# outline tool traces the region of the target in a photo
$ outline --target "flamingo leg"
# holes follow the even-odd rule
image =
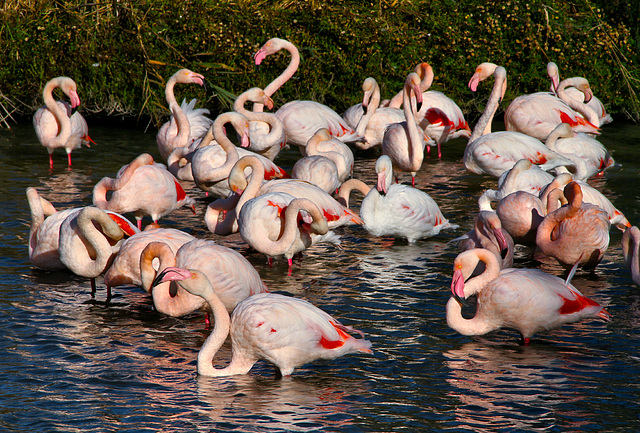
[[[72,165],[71,160],[71,153],[69,153],[67,154],[68,160],[68,166],[70,169]]]
[[[207,311],[205,314],[205,329],[211,329],[211,324],[210,315]]]
[[[91,296],[94,297],[95,297],[96,289],[95,277],[90,279],[91,291]]]
[[[112,295],[111,288],[110,286],[106,286],[107,295],[106,300],[105,302],[108,303],[110,302]]]
[[[49,166],[50,170],[53,170],[53,158],[51,152],[49,155]]]

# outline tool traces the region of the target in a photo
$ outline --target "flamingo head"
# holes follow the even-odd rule
[[[362,105],[365,110],[365,114],[370,101],[375,89],[376,83],[375,79],[369,76],[363,83],[362,87],[364,94],[363,98]]]
[[[474,74],[469,81],[468,86],[473,92],[477,92],[477,87],[480,82],[486,79],[490,76],[493,75],[497,67],[498,66],[494,64],[489,62],[484,62],[479,65],[476,69]]]
[[[275,53],[282,49],[284,45],[283,44],[284,40],[277,38],[272,38],[265,43],[254,55],[254,59],[255,65],[260,65],[261,63],[267,56]]]
[[[557,65],[553,62],[549,62],[547,65],[547,73],[549,77],[551,80],[552,85],[551,86],[551,92],[555,93],[557,90],[559,83],[559,71]]]
[[[176,74],[176,81],[180,83],[194,83],[199,85],[204,86],[204,76],[200,74],[194,72],[188,69],[180,69]]]
[[[65,94],[69,97],[71,104],[71,108],[75,108],[79,106],[81,102],[77,92],[77,87],[75,82],[72,79],[64,77],[66,78],[61,81],[60,87]]]

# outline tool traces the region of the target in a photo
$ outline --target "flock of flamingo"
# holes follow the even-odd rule
[[[135,285],[150,293],[157,311],[176,317],[198,310],[213,314],[213,330],[198,353],[198,373],[213,376],[247,373],[259,358],[273,363],[282,375],[290,375],[295,368],[316,359],[331,359],[353,352],[371,353],[370,344],[360,332],[342,324],[307,301],[269,292],[255,268],[238,252],[176,229],[159,227],[158,220],[183,205],[194,209],[194,200],[186,194],[180,182],[192,182],[215,199],[208,204],[204,222],[210,231],[223,236],[237,231],[248,245],[271,260],[286,258],[291,273],[292,257],[321,242],[341,243],[334,230],[345,224],[362,225],[372,236],[393,236],[413,242],[459,226],[446,220],[432,196],[415,187],[415,175],[432,146],[440,157],[442,144],[455,137],[468,137],[462,163],[470,172],[498,177],[498,187],[482,193],[472,231],[453,240],[461,251],[454,261],[450,298],[446,306],[447,325],[464,335],[481,335],[502,327],[518,330],[525,345],[535,333],[587,318],[611,319],[607,310],[581,293],[570,282],[577,268],[595,269],[608,248],[611,224],[624,231],[622,248],[634,282],[640,284],[639,248],[640,233],[604,195],[585,181],[615,164],[605,147],[594,138],[611,119],[583,77],[559,80],[556,64],[548,64],[552,90],[517,97],[505,111],[506,131],[491,132],[491,122],[506,90],[506,68],[482,62],[468,82],[474,92],[483,80],[493,77],[494,85],[483,113],[472,132],[458,106],[441,92],[428,90],[434,78],[432,67],[422,62],[407,76],[403,89],[389,100],[381,100],[380,88],[373,77],[363,81],[363,102],[347,109],[343,116],[315,101],[292,100],[273,112],[272,95],[296,72],[301,58],[294,44],[273,37],[254,56],[256,66],[278,51],[287,50],[292,57],[285,71],[264,89],[252,88],[237,97],[233,110],[210,120],[207,109],[195,108],[196,101],[177,103],[174,84],[204,84],[204,77],[187,69],[178,70],[166,83],[166,99],[172,115],[157,133],[158,152],[167,165],[157,163],[148,152],[137,157],[111,178],[105,177],[93,187],[93,205],[58,211],[32,187],[26,190],[32,218],[29,239],[29,259],[34,266],[47,270],[66,269],[90,279],[95,293],[95,278],[103,274],[109,298],[112,286]],[[81,104],[74,80],[59,76],[44,86],[44,105],[32,120],[39,140],[51,155],[56,148],[65,148],[71,167],[71,152],[90,140],[86,121],[74,109]],[[566,280],[538,269],[513,268],[515,243],[554,258],[568,270]],[[351,176],[355,155],[346,142],[359,149],[382,148],[376,164],[377,184],[372,187]],[[297,146],[302,155],[289,174],[273,162],[284,145]],[[230,335],[233,357],[226,368],[215,368],[214,355]],[[478,295],[475,317],[468,319],[462,316],[462,306],[471,295]],[[354,189],[364,195],[358,213],[348,206]],[[53,89],[60,88],[72,103],[54,101]],[[226,135],[225,124],[236,129],[238,146]],[[412,185],[397,183],[402,172],[411,174]],[[148,215],[153,222],[142,229],[142,220]],[[138,224],[132,224],[123,214],[131,213]]]

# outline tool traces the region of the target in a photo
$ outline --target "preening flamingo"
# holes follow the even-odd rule
[[[165,88],[166,101],[172,114],[171,119],[160,128],[156,137],[159,152],[162,158],[166,161],[173,150],[177,147],[184,147],[188,146],[195,140],[203,136],[210,127],[213,121],[207,117],[209,113],[209,109],[195,109],[196,99],[187,104],[185,100],[180,106],[174,96],[174,87],[176,83],[188,84],[194,83],[204,87],[204,76],[191,71],[188,69],[181,69],[171,76],[167,82]]]
[[[599,141],[584,133],[575,133],[568,123],[562,123],[551,131],[545,143],[548,148],[571,160],[575,167],[573,171],[573,176],[575,180],[586,180],[591,177],[602,172],[606,169],[613,166],[616,163],[607,150]]]
[[[640,287],[640,231],[637,226],[631,226],[624,232],[621,243],[626,266],[630,269],[633,282]]]
[[[205,376],[224,376],[248,373],[258,359],[264,359],[275,365],[283,376],[290,376],[295,368],[318,359],[333,359],[346,354],[358,352],[371,353],[369,341],[352,337],[348,332],[360,332],[341,324],[334,318],[306,301],[273,293],[258,294],[248,298],[236,307],[231,318],[216,293],[206,275],[197,270],[176,268],[166,268],[156,279],[155,284],[166,282],[176,282],[185,290],[206,300],[214,315],[215,325],[212,332],[203,345],[198,355],[197,369],[199,374]],[[213,366],[214,357],[230,333],[231,338],[232,356],[230,364],[225,368],[220,369]]]
[[[382,153],[389,156],[392,162],[394,170],[409,172],[412,178],[412,186],[415,186],[415,175],[422,165],[424,154],[425,142],[423,136],[423,132],[416,123],[416,113],[414,106],[411,102],[412,95],[416,99],[419,109],[422,102],[422,93],[419,88],[420,82],[419,76],[415,73],[410,73],[406,79],[403,94],[403,111],[406,120],[400,123],[395,123],[388,126],[385,131],[382,144]]]
[[[71,215],[76,215],[80,212],[82,208],[73,208],[60,211],[56,211],[53,205],[47,200],[39,196],[38,192],[35,188],[29,187],[26,192],[31,214],[31,222],[29,234],[29,260],[35,266],[41,269],[50,270],[64,269],[67,267],[60,261],[59,250],[59,239],[60,227],[64,220]]]
[[[199,188],[217,197],[227,197],[231,192],[227,179],[232,168],[241,157],[251,155],[257,158],[261,161],[264,168],[263,176],[267,179],[289,177],[285,171],[266,157],[246,149],[249,138],[249,123],[246,117],[236,112],[227,112],[219,115],[214,122],[212,132],[207,133],[201,146],[194,154],[191,164],[194,181]],[[241,147],[237,147],[227,136],[224,127],[225,123],[231,123],[240,137]],[[212,136],[216,142],[210,145]]]
[[[344,142],[356,141],[361,138],[349,124],[338,114],[327,106],[314,101],[295,100],[287,103],[278,109],[275,113],[284,125],[287,143],[293,145],[299,146],[304,155],[304,147],[313,134],[320,128],[327,128],[333,136]],[[277,38],[272,38],[263,45],[254,55],[255,64],[259,66],[266,57],[283,49],[287,50],[291,55],[290,63],[283,73],[270,83],[263,91],[270,97],[294,74],[298,67],[300,59],[299,53],[295,45],[288,41]]]
[[[520,332],[524,344],[528,345],[532,336],[538,332],[548,330],[585,319],[594,318],[609,321],[611,316],[603,307],[593,300],[582,295],[570,282],[536,269],[510,268],[501,270],[496,256],[485,249],[472,249],[459,254],[454,261],[454,271],[451,285],[452,295],[446,306],[447,323],[451,328],[464,335],[483,335],[500,328],[510,328]],[[478,296],[476,312],[473,318],[467,319],[462,316],[461,307],[463,300],[475,294]],[[484,262],[485,270],[480,275],[471,276],[480,262]]]
[[[352,151],[346,144],[332,137],[326,128],[321,128],[313,135],[307,144],[306,149],[306,155],[311,156],[316,155],[325,157],[331,160],[337,168],[339,181],[343,182],[352,174],[354,162],[354,156]]]
[[[501,269],[512,267],[515,247],[514,241],[508,232],[503,228],[502,223],[497,213],[491,210],[480,210],[474,219],[474,225],[472,230],[459,238],[459,245],[461,250],[464,251],[476,248],[482,248],[488,250],[496,256]]]
[[[168,246],[172,251],[175,254],[182,245],[195,239],[193,236],[181,230],[170,228],[149,228],[152,226],[147,226],[146,230],[135,234],[125,240],[120,247],[119,251],[104,276],[104,282],[107,287],[107,297],[110,298],[110,288],[127,285],[133,285],[142,288],[142,282],[140,266],[140,259],[142,252],[147,245],[152,242],[162,242]],[[159,264],[155,262],[156,270]]]
[[[260,195],[246,202],[239,215],[238,223],[240,235],[244,241],[257,251],[266,254],[271,265],[273,258],[286,257],[291,272],[293,261],[293,256],[320,242],[328,242],[340,245],[339,237],[329,230],[326,219],[317,205],[305,198],[296,198],[290,194],[279,192],[273,192]]]
[[[393,236],[401,238],[406,238],[409,243],[413,243],[419,239],[435,236],[443,229],[454,229],[458,226],[449,222],[443,215],[439,207],[430,195],[416,188],[401,184],[393,183],[393,175],[391,159],[383,154],[376,162],[375,168],[377,175],[377,186],[368,191],[360,206],[360,216],[364,222],[365,229],[374,236]]]
[[[248,111],[245,107],[246,102],[250,102],[259,103],[273,109],[273,102],[269,96],[260,88],[252,88],[238,96],[233,104],[233,110],[245,116],[249,121],[249,138],[248,149],[265,157],[273,161],[278,154],[286,145],[286,140],[284,126],[278,117],[272,113]]]
[[[89,142],[93,142],[88,135],[88,127],[86,121],[80,113],[74,110],[81,104],[77,91],[77,85],[71,78],[62,76],[53,79],[46,83],[43,92],[44,106],[37,110],[33,118],[33,125],[39,141],[47,150],[49,154],[49,167],[53,170],[53,151],[58,148],[64,148],[67,154],[69,167],[71,167],[71,152],[85,144],[89,147]],[[54,101],[53,90],[58,87],[69,97],[71,104],[61,101]]]
[[[338,177],[338,170],[333,162],[325,156],[317,155],[311,155],[299,159],[294,165],[291,172],[292,178],[306,181],[317,186],[326,192],[331,193],[337,190],[341,183]]]
[[[561,265],[569,268],[576,266],[592,269],[600,262],[609,245],[609,232],[610,224],[608,214],[601,208],[591,204],[583,203],[581,187],[576,182],[571,182],[564,187],[564,195],[569,202],[556,210],[551,203],[556,201],[554,192],[560,190],[555,190],[548,194],[547,214],[538,227],[536,238],[536,244],[543,254],[556,258]]]
[[[129,164],[122,167],[115,178],[104,177],[95,186],[93,190],[93,204],[98,208],[120,213],[133,212],[139,229],[141,229],[143,215],[150,215],[154,223],[164,216],[185,205],[189,206],[195,215],[194,199],[188,196],[175,177],[161,164],[155,164],[151,155],[145,153],[140,155]],[[107,191],[113,191],[111,197],[107,200]]]
[[[491,63],[482,63],[476,70],[469,83],[470,90],[476,91],[478,83],[494,74],[494,85],[484,111],[474,128],[464,152],[463,161],[466,168],[470,171],[477,174],[487,174],[498,177],[507,170],[511,169],[518,160],[527,159],[535,164],[539,164],[543,170],[549,170],[556,167],[566,165],[573,166],[571,161],[550,150],[538,140],[522,133],[509,131],[491,132],[491,122],[506,89],[506,72],[504,68]]]
[[[188,292],[174,283],[169,283],[160,285],[154,282],[162,271],[173,266],[186,267],[198,270],[207,276],[226,311],[231,312],[243,300],[255,294],[269,291],[256,270],[245,257],[235,250],[219,245],[210,240],[195,239],[184,244],[174,253],[169,245],[163,242],[150,242],[143,250],[140,257],[140,270],[143,289],[151,293],[155,308],[161,313],[176,317],[207,308],[203,299]],[[155,261],[157,268],[153,266]]]
[[[613,121],[612,117],[607,113],[603,103],[596,97],[592,95],[592,98],[586,103],[598,116],[600,122],[600,126],[609,123]],[[558,66],[553,62],[549,62],[547,65],[547,73],[552,82],[551,90],[554,94],[560,82]],[[573,87],[566,88],[566,93],[568,97],[575,99],[579,102],[584,102],[585,97],[584,93]]]
[[[397,108],[380,107],[380,89],[378,83],[373,77],[368,77],[363,83],[362,89],[364,93],[362,102],[359,106],[362,113],[354,127],[357,134],[363,137],[363,139],[355,142],[355,146],[360,149],[364,150],[381,145],[386,128],[391,124],[402,122],[406,120],[403,111]],[[344,117],[348,115],[352,116],[349,110],[342,116]]]
[[[91,279],[92,294],[95,293],[95,278],[106,271],[115,257],[124,241],[125,236],[131,236],[139,232],[137,228],[121,215],[113,212],[103,210],[96,207],[89,206],[83,208],[77,213],[72,213],[60,224],[59,243],[59,251],[60,261],[70,270],[77,275]]]
[[[523,133],[541,140],[546,140],[551,131],[561,123],[568,123],[574,131],[594,134],[598,134],[600,130],[600,122],[597,114],[584,103],[567,96],[565,89],[571,86],[575,87],[584,94],[584,100],[588,102],[592,97],[592,92],[586,79],[579,77],[574,77],[562,81],[557,88],[557,97],[546,92],[540,92],[519,96],[512,101],[505,112],[505,126],[508,131],[515,131]]]

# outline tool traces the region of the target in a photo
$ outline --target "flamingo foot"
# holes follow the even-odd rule
[[[205,329],[207,329],[207,330],[211,329],[211,324],[210,315],[207,311],[205,314]]]
[[[274,258],[270,257],[268,259],[268,264],[269,266],[273,266],[273,259]]]

